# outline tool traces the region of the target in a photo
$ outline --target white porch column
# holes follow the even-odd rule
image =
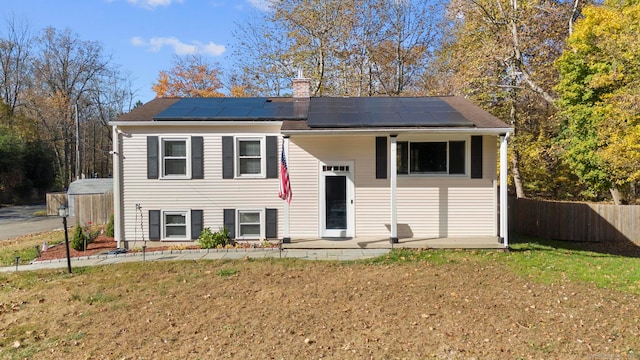
[[[283,239],[282,243],[291,243],[290,232],[290,205],[288,201],[285,201],[284,212],[284,220]],[[290,166],[290,162],[288,148],[289,150],[289,136],[283,136],[282,150],[286,159],[288,168]]]
[[[398,243],[397,222],[397,135],[390,135],[391,142],[390,145],[390,179],[391,201],[391,214],[390,225],[391,229],[390,240],[391,243]]]
[[[500,136],[500,192],[499,196],[500,200],[500,236],[506,249],[509,245],[508,232],[508,191],[507,168],[507,149],[509,133]]]
[[[120,176],[121,168],[119,149],[119,135],[117,126],[112,126],[112,155],[113,177],[113,194],[114,226],[114,236],[117,243],[117,247],[121,249],[122,231],[121,197],[121,191]]]

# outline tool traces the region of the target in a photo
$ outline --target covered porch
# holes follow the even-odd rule
[[[456,238],[452,237],[442,238],[409,238],[399,239],[397,243],[392,243],[389,238],[375,237],[363,237],[339,239],[305,238],[295,239],[281,244],[283,249],[399,249],[403,248],[412,249],[505,249],[505,244],[500,242],[500,238],[496,236],[486,236],[484,237],[464,237]]]

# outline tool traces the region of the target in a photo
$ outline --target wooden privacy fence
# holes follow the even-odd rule
[[[520,234],[551,239],[575,241],[609,242],[616,241],[630,241],[640,246],[640,205],[621,205],[533,200],[511,198],[510,203],[510,217],[509,222],[510,230]]]
[[[86,225],[90,222],[93,224],[104,224],[108,223],[110,216],[113,211],[113,193],[107,193],[105,194],[93,194],[73,195],[74,199],[74,208],[76,224]],[[63,204],[67,205],[68,198],[66,193],[47,193],[47,211],[48,215],[57,215],[59,206]]]

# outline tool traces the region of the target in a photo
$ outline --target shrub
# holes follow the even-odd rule
[[[84,250],[85,240],[86,240],[84,232],[81,226],[79,224],[74,227],[73,237],[72,235],[71,243],[71,247],[74,249],[78,251],[82,251]]]
[[[81,227],[79,224],[74,227],[74,231],[73,236],[71,240],[71,247],[78,251],[82,251],[86,250],[85,245],[89,245],[95,240],[99,233],[98,231],[91,231],[88,225],[86,228]]]
[[[106,230],[106,236],[109,237],[114,237],[114,216],[113,212],[110,216],[110,217]]]
[[[231,242],[227,228],[220,228],[220,230],[214,233],[209,227],[203,229],[197,241],[200,247],[204,249],[208,249],[220,247],[224,247],[230,244]]]

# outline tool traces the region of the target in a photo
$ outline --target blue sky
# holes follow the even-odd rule
[[[228,58],[232,51],[231,47],[234,40],[232,33],[236,26],[235,22],[243,21],[248,12],[265,9],[267,0],[3,0],[0,7],[3,19],[14,18],[18,24],[27,23],[31,31],[38,32],[48,26],[61,30],[68,28],[82,40],[100,42],[106,54],[114,56],[112,62],[131,74],[135,90],[138,95],[136,99],[145,103],[156,97],[151,89],[152,83],[156,81],[159,71],[171,69],[171,59],[174,54],[183,55],[197,52],[212,62],[218,62],[224,70],[230,66]],[[3,34],[7,28],[4,22],[0,30]]]

